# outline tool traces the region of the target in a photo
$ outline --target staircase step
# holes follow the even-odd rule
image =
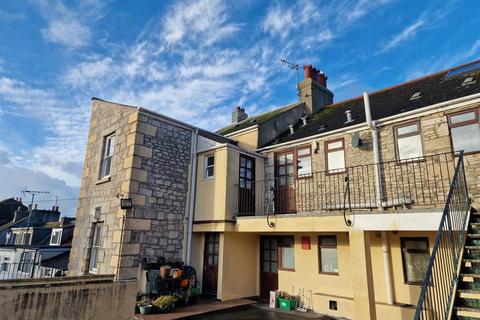
[[[480,250],[480,246],[477,246],[467,245],[463,247],[466,249],[471,250]]]
[[[480,319],[480,309],[465,307],[455,307],[456,315],[462,317],[468,317]]]
[[[459,297],[463,299],[480,299],[480,290],[463,289],[459,289],[458,291],[459,293]]]
[[[480,259],[470,259],[466,258],[466,259],[461,260],[466,263],[468,262],[469,263],[480,263]]]
[[[461,272],[460,277],[463,282],[474,282],[476,278],[477,280],[480,279],[480,274],[474,274],[462,273]]]
[[[480,239],[480,233],[476,234],[472,234],[470,233],[466,236],[468,236],[468,238],[476,239]]]

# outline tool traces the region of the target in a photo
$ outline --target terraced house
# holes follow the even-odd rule
[[[72,255],[70,268],[83,272],[112,272],[116,269],[124,270],[123,276],[137,276],[139,261],[164,256],[181,260],[197,268],[204,293],[222,300],[256,296],[268,299],[271,291],[280,290],[299,295],[305,306],[319,313],[355,319],[393,319],[478,316],[480,312],[475,306],[479,293],[474,290],[477,277],[476,210],[480,204],[480,60],[334,104],[334,94],[328,88],[326,75],[309,65],[304,66],[304,80],[299,84],[300,100],[268,112],[249,117],[241,106],[234,109],[231,124],[214,134],[142,109],[95,100],[74,241],[80,249]],[[133,199],[133,209],[121,210],[116,194]],[[106,165],[109,175],[103,175]]]

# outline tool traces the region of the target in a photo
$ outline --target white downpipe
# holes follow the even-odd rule
[[[188,219],[187,242],[186,247],[187,245],[185,264],[190,266],[191,262],[192,241],[193,225],[193,220],[195,205],[196,186],[197,168],[197,153],[198,133],[198,129],[195,129],[192,150],[192,162],[190,195]]]
[[[363,94],[365,111],[366,118],[366,122],[372,132],[372,141],[374,154],[375,172],[376,191],[377,197],[377,206],[379,211],[383,211],[382,200],[383,202],[383,193],[381,176],[380,165],[380,154],[377,128],[371,118],[370,103],[368,93],[364,92]],[[386,231],[381,231],[381,235],[382,247],[386,285],[387,303],[391,305],[394,303],[393,294],[392,278],[390,265],[391,265],[388,239]]]

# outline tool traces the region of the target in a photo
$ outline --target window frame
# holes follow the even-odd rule
[[[95,222],[93,225],[93,235],[91,244],[91,248],[89,258],[89,273],[98,273],[100,251],[102,247],[103,243],[102,239],[103,229],[103,222]],[[95,258],[95,266],[93,262],[94,260],[92,259],[95,253],[96,257]],[[97,234],[97,229],[98,227],[100,231]],[[98,237],[100,238],[97,245],[97,241]]]
[[[325,164],[326,171],[326,175],[332,175],[341,174],[345,173],[347,169],[346,156],[346,151],[345,140],[343,137],[337,139],[329,140],[324,142]],[[333,152],[337,152],[335,151],[343,151],[344,167],[343,169],[336,169],[330,170],[328,164],[328,159],[329,153]],[[330,149],[329,150],[328,145],[336,142],[340,142],[341,140],[342,144],[342,147],[338,148]]]
[[[115,149],[115,144],[116,140],[115,136],[115,132],[114,132],[104,136],[102,146],[101,160],[100,165],[99,176],[99,180],[108,178],[111,176],[112,160]],[[108,171],[108,175],[105,171],[107,161],[110,161],[109,169]],[[108,141],[110,141],[110,145],[109,143],[111,154],[107,155],[107,151]]]
[[[0,272],[8,272],[9,270],[9,265],[11,265],[10,258],[9,256],[3,256],[3,257],[0,262]]]
[[[203,176],[203,180],[213,179],[215,176],[215,155],[213,154],[208,154],[204,156],[204,161]],[[211,176],[207,176],[207,169],[209,168],[213,168],[213,173]],[[213,158],[213,165],[208,165],[208,160],[209,158]]]
[[[480,108],[476,107],[477,108],[472,108],[455,112],[450,113],[446,115],[447,117],[447,121],[449,129],[449,134],[451,146],[451,150],[454,155],[454,156],[458,156],[460,152],[456,152],[455,149],[453,142],[452,128],[454,128],[466,126],[474,124],[476,124],[480,127]],[[463,121],[459,123],[453,124],[452,125],[451,119],[452,117],[472,112],[475,114],[475,118],[472,120]],[[480,153],[480,149],[476,151],[464,152],[464,156],[465,155]]]
[[[289,271],[294,272],[295,270],[295,240],[294,236],[284,236],[286,237],[281,237],[277,239],[277,267],[278,271]],[[282,263],[283,265],[283,259],[282,248],[292,248],[293,250],[294,264],[294,268],[283,268]]]
[[[312,147],[309,143],[309,145],[305,145],[297,147],[295,150],[295,154],[294,158],[295,164],[295,175],[297,179],[308,179],[313,177],[313,166],[312,151]],[[298,175],[299,168],[298,170],[299,164],[299,159],[303,159],[301,158],[309,158],[310,160],[310,169],[311,167],[310,173],[302,175]],[[309,153],[306,155],[299,155],[299,150],[309,149]]]
[[[53,228],[52,231],[50,239],[50,246],[57,246],[61,245],[61,241],[63,233],[63,228]],[[52,241],[54,233],[59,233],[58,239],[57,243],[53,243]]]
[[[429,258],[431,257],[429,239],[428,237],[400,237],[400,245],[402,261],[402,265],[404,282],[405,284],[414,285],[423,285],[423,281],[418,282],[416,281],[410,281],[407,279],[405,255],[404,254],[404,250],[411,250],[416,251],[411,253],[424,253],[428,254]],[[405,242],[407,241],[422,241],[426,242],[427,246],[427,249],[421,250],[423,249],[406,249],[405,246]]]
[[[423,139],[420,120],[411,121],[398,124],[393,127],[394,136],[395,150],[395,155],[397,164],[405,164],[425,161],[425,157],[423,143]],[[398,144],[398,140],[404,138],[410,137],[418,135],[420,136],[421,152],[422,156],[414,158],[400,159],[400,152]],[[417,125],[417,131],[409,133],[403,134],[398,134],[398,129],[410,126]]]
[[[34,261],[35,257],[34,258],[34,253],[30,251],[25,251],[21,253],[20,257],[20,261],[17,268],[17,271],[23,274],[30,274],[33,270]],[[27,253],[30,257],[29,261],[25,259],[25,256],[27,256]]]
[[[319,267],[318,265],[319,270],[319,274],[331,275],[335,275],[338,276],[340,272],[332,272],[324,271],[322,270],[321,249],[324,248],[332,249],[333,247],[336,251],[337,261],[337,270],[339,270],[338,263],[338,242],[337,235],[319,235],[318,238],[318,259]],[[325,245],[321,244],[321,238],[334,238],[335,240],[335,245]]]

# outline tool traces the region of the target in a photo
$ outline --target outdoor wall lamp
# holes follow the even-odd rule
[[[133,203],[131,198],[121,198],[120,201],[120,205],[121,209],[132,209],[133,207]]]

